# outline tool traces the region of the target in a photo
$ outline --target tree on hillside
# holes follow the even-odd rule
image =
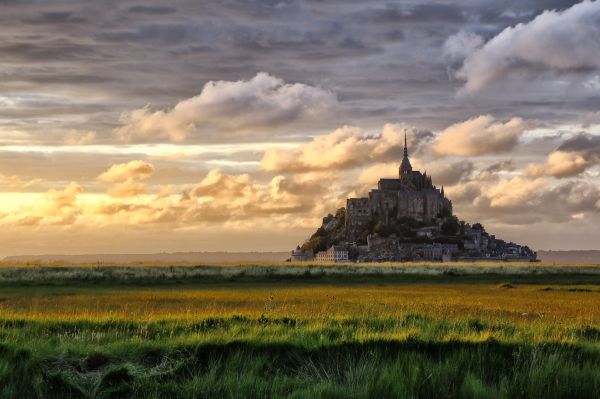
[[[453,236],[457,234],[460,228],[460,224],[458,220],[455,216],[451,216],[453,217],[448,217],[446,218],[441,226],[441,230],[442,234],[449,236]]]

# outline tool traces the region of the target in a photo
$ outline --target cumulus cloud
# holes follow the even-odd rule
[[[30,226],[34,226],[42,224],[51,225],[69,225],[75,223],[82,212],[77,200],[83,189],[77,183],[72,182],[62,190],[51,190],[41,197],[36,200],[34,204],[22,207],[14,213],[5,216],[4,220],[7,224]]]
[[[325,182],[319,179],[309,179],[298,177],[275,176],[266,184],[261,184],[255,181],[247,174],[233,175],[225,174],[218,170],[211,170],[202,181],[191,190],[186,198],[190,200],[198,199],[200,206],[192,211],[198,217],[208,217],[204,213],[210,210],[224,220],[239,220],[278,215],[298,214],[304,212],[309,215],[315,206],[314,196],[318,194],[325,195],[327,191]]]
[[[530,164],[526,170],[527,175],[536,177],[543,176],[551,176],[559,178],[572,177],[580,174],[590,167],[600,163],[600,136],[596,136],[588,134],[580,134],[567,140],[554,151],[549,154],[545,163],[539,164]]]
[[[543,12],[530,22],[506,28],[479,49],[469,55],[456,75],[466,80],[464,91],[470,93],[475,92],[514,73],[521,74],[540,74],[540,72],[555,72],[560,73],[596,69],[600,67],[600,2],[584,1],[563,11],[551,10]]]
[[[98,176],[97,180],[106,183],[110,183],[123,182],[132,179],[147,179],[154,173],[154,169],[153,165],[145,161],[139,160],[136,160],[126,163],[112,165],[109,169]]]
[[[523,132],[532,127],[532,124],[527,122],[520,118],[515,117],[505,122],[497,121],[492,115],[483,115],[478,117],[454,124],[442,131],[433,144],[432,147],[435,153],[441,156],[449,155],[468,156],[473,156],[506,152],[514,148]]]
[[[280,223],[288,227],[312,227],[323,215],[333,211],[339,204],[338,188],[329,183],[331,177],[320,174],[306,174],[294,176],[275,176],[266,181],[259,181],[247,174],[228,174],[216,169],[208,172],[198,184],[181,186],[177,191],[172,187],[166,187],[157,194],[149,193],[142,184],[129,178],[110,187],[106,194],[91,194],[86,197],[78,183],[72,183],[62,190],[51,190],[39,197],[34,203],[17,209],[0,217],[2,224],[34,226],[57,225],[87,227],[99,226],[156,225],[168,225],[174,228],[218,224],[222,227],[226,224],[233,228],[237,226],[252,226],[268,220],[270,224]]]
[[[266,151],[261,161],[262,169],[267,171],[284,172],[300,172],[326,170],[343,170],[396,159],[398,163],[402,156],[402,150],[404,143],[403,126],[392,124],[386,124],[379,135],[367,135],[362,128],[347,126],[339,128],[329,134],[315,137],[311,142],[291,151],[271,149]],[[411,130],[408,134],[409,146],[412,152],[416,151],[420,143],[429,137],[422,132],[415,132]]]
[[[573,152],[553,151],[548,157],[545,163],[541,164],[530,164],[526,170],[527,175],[535,177],[543,176],[564,177],[574,176],[580,174],[589,166],[589,162],[580,154]]]
[[[531,205],[531,200],[536,197],[534,194],[544,188],[546,184],[543,179],[535,179],[531,180],[518,176],[510,179],[502,179],[485,191],[484,196],[489,199],[489,203],[492,208],[513,208]]]
[[[497,223],[507,225],[519,225],[542,222],[555,223],[561,223],[569,221],[576,217],[586,219],[593,214],[598,215],[600,210],[595,205],[600,199],[600,187],[591,182],[583,180],[569,180],[556,184],[542,177],[531,178],[525,175],[519,175],[508,178],[501,178],[496,174],[481,173],[472,175],[466,182],[446,188],[446,195],[453,201],[454,209],[458,216],[467,220],[473,220]]]
[[[237,132],[264,131],[303,120],[312,120],[325,115],[337,105],[337,99],[333,93],[324,89],[299,83],[287,84],[283,80],[262,72],[247,81],[211,81],[205,84],[199,95],[179,102],[171,109],[154,111],[147,107],[124,113],[121,117],[121,126],[115,129],[115,134],[123,141],[153,141],[168,140],[178,142],[185,140],[192,132],[216,133],[225,135]]]

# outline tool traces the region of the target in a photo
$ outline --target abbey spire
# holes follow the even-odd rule
[[[407,142],[407,138],[406,129],[404,129],[404,148],[403,157],[399,171],[400,177],[404,175],[406,175],[412,172],[412,167],[409,160],[408,155]]]
[[[406,129],[404,129],[404,152],[403,154],[404,158],[408,158],[407,142],[407,138]]]

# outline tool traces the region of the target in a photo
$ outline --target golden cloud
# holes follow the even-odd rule
[[[50,190],[31,205],[21,207],[3,217],[3,222],[18,225],[40,226],[47,225],[69,225],[88,226],[169,224],[173,228],[217,223],[237,225],[260,220],[285,221],[291,226],[310,220],[312,224],[323,214],[335,210],[339,193],[322,176],[308,174],[300,176],[276,176],[265,182],[260,182],[245,174],[226,174],[218,170],[211,170],[198,184],[182,187],[180,193],[174,193],[172,187],[162,187],[157,194],[150,194],[142,184],[133,180],[130,172],[138,168],[125,168],[122,164],[107,171],[109,177],[100,181],[119,181],[125,176],[130,177],[108,189],[107,194],[84,194],[80,185],[73,183],[61,190]]]
[[[74,130],[72,130],[65,136],[64,140],[67,145],[75,146],[84,145],[88,144],[94,141],[96,137],[96,132],[92,131],[83,132],[79,132]]]
[[[562,177],[574,176],[581,173],[590,165],[589,161],[585,159],[583,155],[576,152],[567,152],[558,150],[550,153],[545,163],[541,164],[530,164],[527,168],[525,172],[528,176],[537,177],[545,176]]]
[[[77,183],[72,182],[62,190],[50,190],[33,204],[28,206],[22,207],[16,212],[5,215],[5,224],[26,225],[30,226],[42,224],[53,225],[70,225],[76,222],[82,211],[77,201],[79,196],[83,190]]]
[[[500,153],[508,151],[514,148],[523,132],[533,127],[533,123],[527,123],[522,118],[515,117],[505,122],[498,121],[490,115],[483,115],[450,126],[441,132],[433,144],[432,147],[436,154],[443,156],[449,155],[466,156],[474,156]]]
[[[135,160],[127,163],[117,164],[113,165],[105,172],[98,176],[97,180],[101,182],[110,183],[123,182],[130,179],[148,179],[154,172],[154,168],[152,164],[141,160]]]
[[[266,151],[261,161],[262,169],[266,171],[299,173],[311,171],[343,170],[374,163],[380,163],[388,160],[401,158],[404,139],[402,125],[386,124],[383,128],[381,134],[374,136],[366,135],[363,129],[357,127],[347,126],[338,129],[326,135],[316,137],[309,143],[291,151],[271,149]],[[415,140],[415,134],[411,131],[409,136],[412,145]]]

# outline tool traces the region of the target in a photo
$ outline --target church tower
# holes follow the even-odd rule
[[[401,178],[406,175],[410,174],[412,171],[412,167],[408,157],[407,142],[406,129],[404,129],[404,150],[403,157],[399,170],[399,177]]]

